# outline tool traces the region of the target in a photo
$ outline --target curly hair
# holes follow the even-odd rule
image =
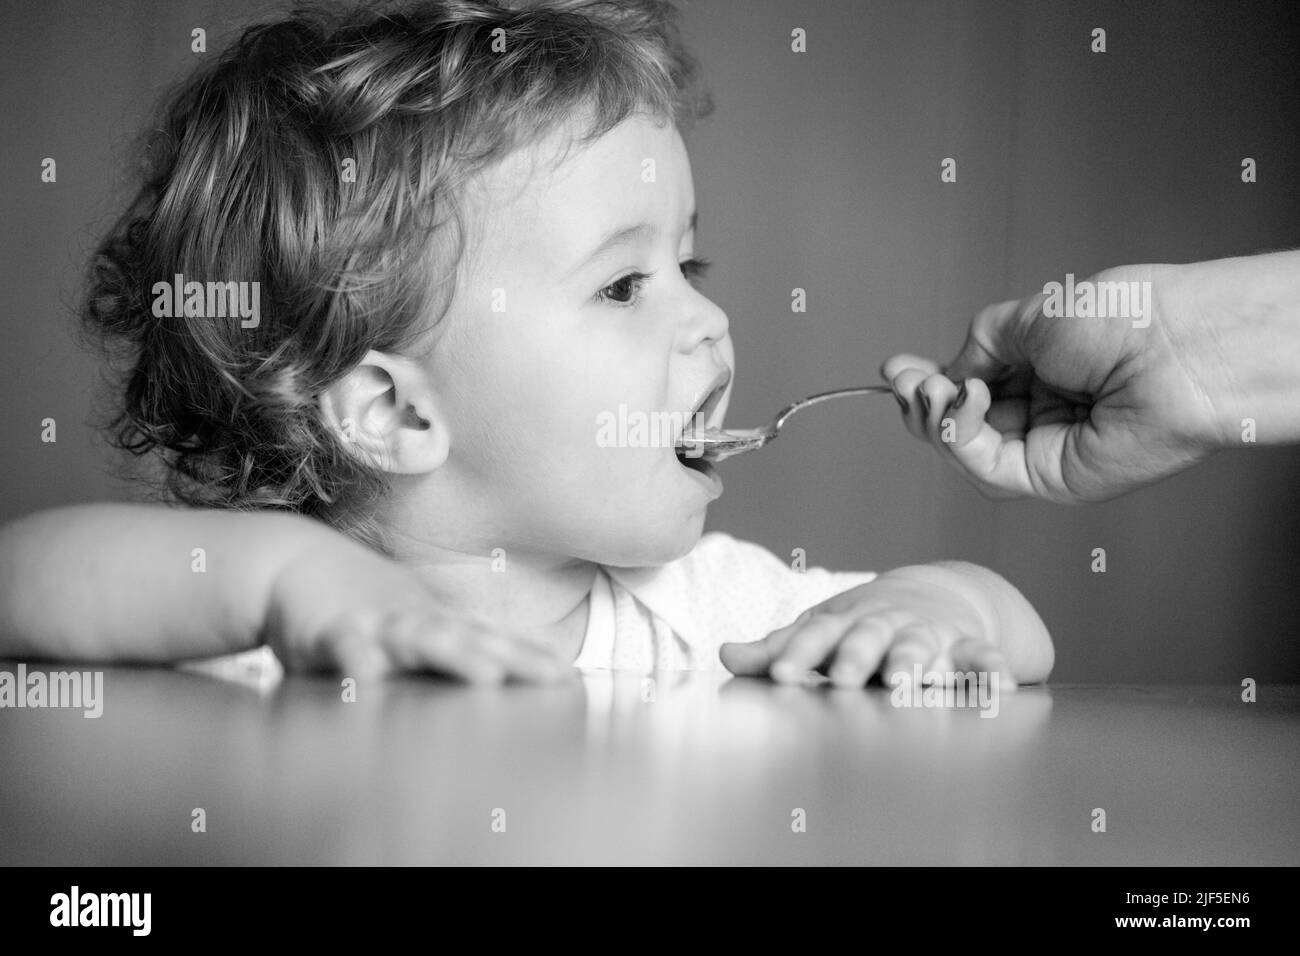
[[[169,501],[196,507],[288,510],[317,518],[385,554],[393,553],[372,507],[391,489],[385,470],[350,453],[321,417],[318,396],[373,350],[395,354],[412,347],[445,313],[465,241],[457,188],[481,168],[581,115],[590,117],[579,143],[591,142],[638,110],[664,117],[685,131],[714,108],[710,96],[696,88],[697,64],[683,49],[671,0],[428,0],[343,9],[310,4],[248,29],[219,57],[184,80],[165,98],[144,138],[139,192],[96,250],[80,318],[83,339],[109,358],[111,398],[100,426],[116,448],[160,465],[154,486]],[[236,320],[154,314],[153,287],[176,276],[258,284],[260,321],[251,328]]]

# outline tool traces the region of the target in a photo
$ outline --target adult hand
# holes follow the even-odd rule
[[[947,366],[908,354],[891,357],[880,370],[905,405],[906,426],[917,437],[931,442],[957,469],[991,497],[1036,497],[1068,503],[1102,500],[1164,478],[1227,446],[1300,441],[1300,253],[1289,252],[1184,265],[1138,265],[1106,270],[1086,280],[1103,297],[1120,282],[1139,295],[1126,315],[1090,316],[1086,307],[1062,311],[1047,293],[990,306],[974,316],[964,348]]]

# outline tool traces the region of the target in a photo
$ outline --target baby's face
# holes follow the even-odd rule
[[[627,567],[662,563],[687,553],[701,534],[707,506],[721,491],[718,480],[682,464],[661,428],[675,438],[704,403],[702,424],[720,427],[729,398],[734,356],[726,314],[692,283],[695,199],[688,154],[676,127],[637,116],[587,147],[575,146],[558,168],[551,160],[558,137],[514,153],[475,182],[470,195],[470,241],[457,291],[430,359],[433,379],[448,424],[450,451],[440,485],[453,491],[479,544]],[[642,223],[643,229],[597,251],[606,236]]]

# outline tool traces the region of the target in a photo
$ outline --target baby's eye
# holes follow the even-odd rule
[[[701,279],[707,276],[709,270],[712,264],[711,260],[700,257],[695,257],[681,263],[680,265],[683,275],[689,280]]]
[[[596,293],[595,299],[603,302],[607,301],[622,305],[633,305],[638,299],[644,283],[654,277],[654,273],[632,272],[622,277]],[[696,256],[679,264],[683,276],[692,281],[705,277],[711,265],[710,261]]]
[[[633,272],[622,277],[595,294],[598,301],[608,301],[623,305],[632,304],[638,297],[643,283],[654,275],[638,272]]]

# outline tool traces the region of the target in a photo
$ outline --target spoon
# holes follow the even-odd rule
[[[726,429],[710,428],[700,432],[682,434],[678,444],[687,458],[702,458],[713,463],[759,449],[775,439],[784,423],[796,412],[813,405],[830,399],[854,395],[875,394],[892,394],[891,387],[882,385],[844,388],[813,395],[795,402],[785,407],[770,424],[760,428],[738,429]]]

